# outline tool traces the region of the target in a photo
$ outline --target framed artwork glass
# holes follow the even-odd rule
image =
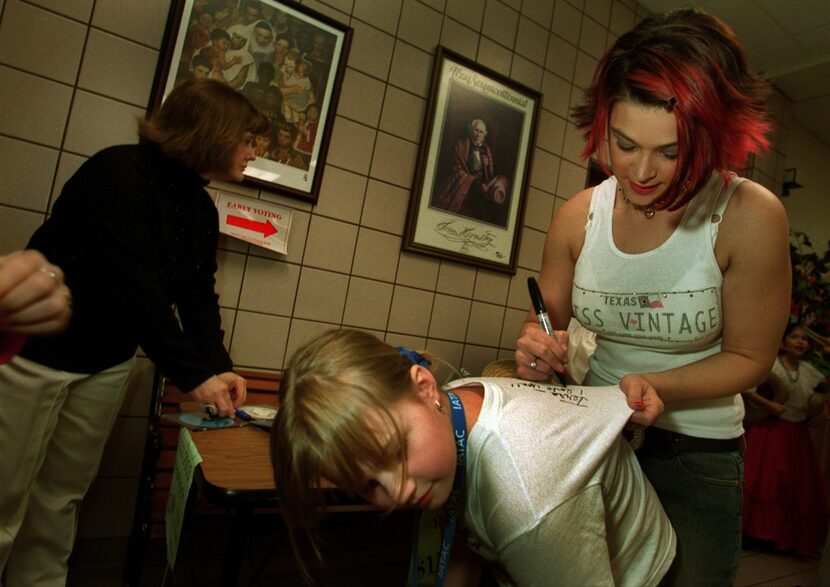
[[[176,85],[186,80],[205,77],[222,80],[241,92],[272,121],[269,134],[256,137],[258,159],[248,164],[245,176],[246,182],[313,203],[317,200],[333,121],[351,39],[352,28],[289,0],[172,0],[150,108],[158,106]]]
[[[535,138],[536,120],[540,97],[539,93],[439,46],[436,53],[431,87],[403,241],[403,249],[515,274],[526,192]]]

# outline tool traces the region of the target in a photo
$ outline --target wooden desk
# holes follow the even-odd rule
[[[230,587],[237,585],[244,552],[245,533],[249,526],[255,507],[277,507],[275,487],[269,453],[269,433],[251,426],[203,431],[191,431],[191,437],[202,459],[195,472],[195,483],[202,495],[213,504],[227,508],[230,513],[225,541],[220,585]]]
[[[276,494],[269,450],[270,435],[266,431],[250,426],[204,431],[191,431],[191,436],[196,447],[203,459],[197,469],[196,479],[200,489],[207,499],[218,505],[231,505],[241,500],[264,505],[276,505]]]
[[[243,557],[246,531],[249,527],[255,508],[277,507],[277,500],[269,449],[270,435],[267,431],[249,425],[243,427],[209,430],[190,431],[191,438],[202,459],[194,474],[195,486],[210,503],[224,508],[230,513],[225,541],[220,584],[224,587],[233,587],[237,584]],[[246,403],[276,405],[276,395],[249,392]],[[198,403],[183,400],[178,406],[181,412],[198,411]],[[186,516],[192,515],[192,499],[190,499]]]
[[[246,533],[256,508],[278,508],[273,472],[270,457],[270,432],[249,425],[243,427],[198,431],[191,431],[191,437],[203,461],[197,466],[194,478],[198,489],[207,500],[230,511],[221,578],[221,586],[236,586],[243,557]],[[329,511],[334,513],[353,512],[377,512],[381,510],[358,498],[347,496],[332,485],[324,490],[336,504],[330,507]],[[274,404],[275,396],[261,397],[257,394],[249,394],[248,404]],[[193,407],[182,403],[183,412]]]
[[[202,493],[213,503],[224,506],[235,505],[243,501],[255,506],[277,506],[276,492],[270,455],[270,433],[249,424],[245,427],[203,431],[190,431],[193,441],[203,459],[196,471],[196,480]],[[323,489],[331,498],[336,498],[337,503],[327,508],[334,513],[368,511],[385,511],[367,503],[359,498],[348,495],[333,485],[324,482]]]
[[[212,503],[223,506],[233,505],[242,500],[257,505],[276,505],[276,496],[270,454],[270,435],[268,431],[249,425],[242,427],[190,432],[192,439],[203,460],[197,468],[195,477],[201,491]],[[276,406],[276,396],[271,394],[249,393],[246,403]],[[196,403],[182,402],[181,411],[197,410]]]
[[[226,524],[220,573],[222,585],[237,585],[244,552],[248,546],[253,528],[262,527],[253,516],[279,514],[279,508],[271,471],[268,433],[249,426],[230,430],[215,430],[190,433],[204,461],[194,472],[193,497],[200,488],[204,494],[201,500],[189,500],[187,517],[190,522],[199,511]],[[160,418],[161,414],[198,410],[190,396],[182,393],[157,373],[149,413],[151,428],[147,435],[144,461],[124,572],[126,584],[132,587],[142,585],[141,574],[149,539],[164,539],[166,507],[176,455],[180,426],[172,421]],[[331,511],[337,513],[321,525],[321,533],[330,532],[335,550],[342,546],[348,550],[357,544],[361,554],[366,553],[367,560],[353,558],[358,566],[369,565],[380,573],[389,573],[394,579],[375,580],[373,584],[396,585],[405,583],[409,561],[412,519],[412,512],[406,511],[380,516],[374,507],[333,488],[326,496]],[[273,373],[238,371],[248,382],[248,404],[276,405],[281,376]],[[343,527],[358,526],[358,538],[353,545],[348,537],[341,543]],[[353,568],[349,563],[338,566],[330,561],[329,568],[335,573]],[[284,525],[274,524],[274,533],[281,533]],[[332,559],[344,562],[339,552]],[[185,533],[191,524],[185,523]]]

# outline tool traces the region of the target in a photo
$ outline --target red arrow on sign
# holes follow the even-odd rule
[[[279,231],[270,222],[266,221],[260,222],[236,216],[228,215],[226,221],[227,225],[235,226],[247,230],[262,233],[265,238],[267,238]]]

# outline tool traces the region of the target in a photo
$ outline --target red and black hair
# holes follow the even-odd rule
[[[639,105],[662,108],[674,114],[677,122],[678,146],[677,171],[666,192],[654,202],[656,209],[676,210],[696,195],[716,170],[727,180],[729,171],[742,169],[751,153],[762,153],[770,145],[765,135],[771,126],[766,117],[766,101],[769,91],[767,82],[752,70],[745,53],[733,31],[717,18],[695,9],[681,9],[646,18],[630,31],[622,35],[600,61],[590,87],[586,90],[583,103],[573,109],[573,118],[587,140],[582,155],[585,159],[595,152],[605,172],[611,174],[606,147],[611,109],[617,100],[626,100]]]

